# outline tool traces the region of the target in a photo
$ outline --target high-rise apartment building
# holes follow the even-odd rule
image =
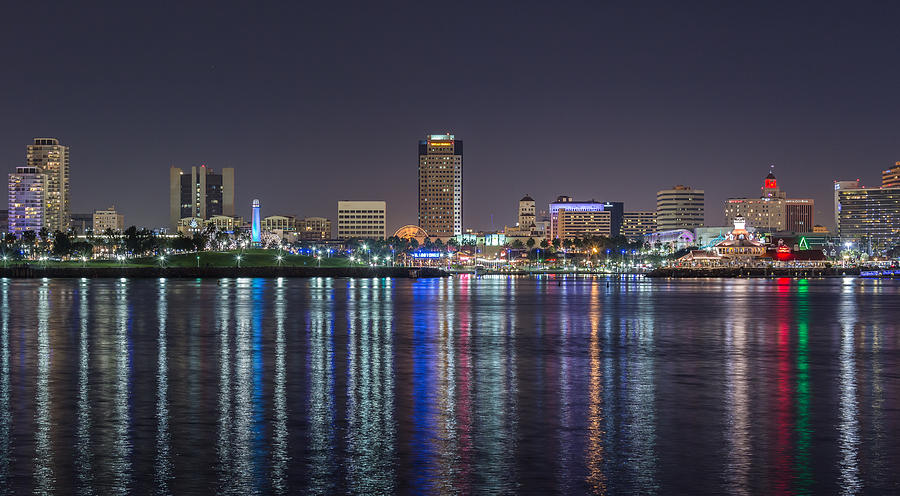
[[[624,212],[622,235],[631,240],[639,240],[645,235],[650,234],[657,231],[656,211],[635,211],[633,212]]]
[[[882,171],[882,188],[893,188],[900,187],[900,161],[895,162],[895,166],[889,169]]]
[[[702,227],[704,223],[705,207],[705,201],[704,190],[695,189],[689,186],[677,185],[671,189],[658,191],[657,196],[656,223],[658,231],[667,231],[681,229],[691,230],[697,227]]]
[[[382,201],[338,201],[338,239],[384,239],[386,235],[386,203]]]
[[[28,166],[24,167],[17,167],[16,173],[10,173],[8,177],[8,231],[18,236],[27,231],[38,231],[45,226],[49,230],[51,226],[46,224],[46,216],[47,202],[46,198],[48,177],[37,168]]]
[[[93,213],[93,232],[96,234],[103,234],[108,228],[115,232],[122,232],[124,229],[124,216],[116,211],[114,206],[112,206],[104,210],[98,210]]]
[[[418,185],[418,225],[432,237],[446,237],[462,235],[462,201],[463,141],[455,139],[454,135],[448,133],[428,135],[424,140],[419,140]]]
[[[785,231],[801,233],[813,232],[814,199],[785,199]]]
[[[179,168],[170,167],[170,224],[173,229],[177,229],[182,218],[198,218],[204,220],[220,215],[235,216],[234,201],[234,168],[224,168],[219,175],[205,165],[191,167],[189,174]]]
[[[44,226],[52,232],[57,230],[64,232],[68,231],[70,216],[70,197],[69,152],[68,146],[60,145],[58,138],[34,138],[33,143],[27,146],[26,157],[26,166],[36,169],[41,173],[46,175],[45,190],[45,196],[46,208],[44,218]]]

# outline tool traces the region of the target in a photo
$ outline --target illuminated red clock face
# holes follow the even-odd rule
[[[774,179],[766,179],[765,182],[765,188],[770,189],[774,189],[777,187],[776,184],[776,180]]]

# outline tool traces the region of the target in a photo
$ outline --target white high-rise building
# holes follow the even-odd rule
[[[68,231],[70,216],[69,151],[67,146],[60,145],[57,138],[34,138],[33,144],[27,146],[26,159],[26,165],[46,175],[45,192],[46,209],[45,213],[44,226],[52,232],[57,230],[64,232]]]
[[[448,133],[429,135],[419,142],[418,187],[418,225],[432,237],[448,237],[462,235],[462,188],[463,144],[462,140],[456,140],[454,135]]]
[[[851,189],[856,189],[860,187],[860,181],[858,180],[844,180],[834,181],[834,210],[835,232],[840,232],[840,213],[841,209],[840,202],[840,191]]]
[[[386,201],[338,201],[338,239],[384,239],[386,235]]]

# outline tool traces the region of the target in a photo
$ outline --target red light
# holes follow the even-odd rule
[[[775,179],[766,179],[765,182],[765,188],[770,189],[774,189],[777,187],[777,183]]]

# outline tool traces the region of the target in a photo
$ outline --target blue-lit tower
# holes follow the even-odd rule
[[[259,245],[261,241],[260,218],[259,210],[260,206],[260,202],[257,198],[252,201],[252,222],[251,239],[251,243],[255,245]]]

